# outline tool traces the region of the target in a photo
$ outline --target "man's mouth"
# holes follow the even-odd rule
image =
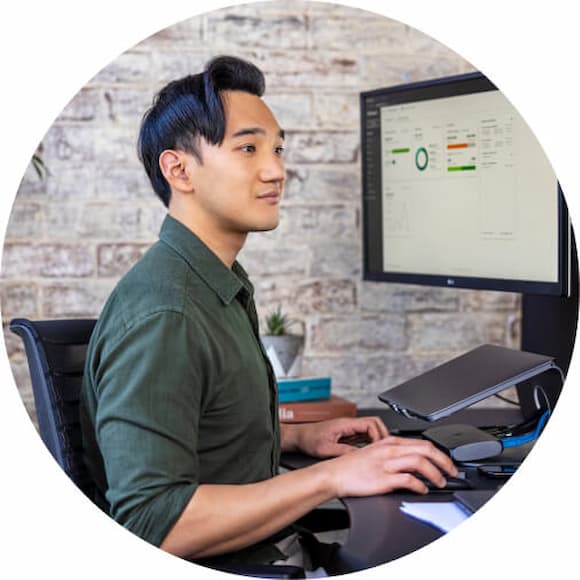
[[[257,196],[259,197],[257,198],[267,200],[265,201],[275,202],[279,201],[279,200],[281,196],[280,192],[276,190],[266,192]]]

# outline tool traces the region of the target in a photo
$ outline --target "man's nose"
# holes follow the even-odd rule
[[[261,180],[267,182],[280,181],[284,181],[286,176],[284,160],[278,154],[272,153],[273,154],[264,157],[260,171],[260,176]]]

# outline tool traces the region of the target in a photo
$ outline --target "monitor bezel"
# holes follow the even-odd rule
[[[366,133],[367,105],[369,99],[381,98],[381,104],[398,104],[493,90],[499,90],[486,76],[479,72],[475,72],[376,89],[360,93],[361,166],[362,186],[362,213],[363,281],[386,282],[456,288],[527,293],[531,294],[565,296],[569,295],[569,253],[571,230],[570,219],[562,191],[558,182],[557,188],[558,202],[558,281],[548,281],[479,277],[469,277],[415,273],[390,272],[371,268],[369,259],[371,243],[369,221],[371,212],[368,207],[367,196],[368,186],[366,168],[367,161]]]

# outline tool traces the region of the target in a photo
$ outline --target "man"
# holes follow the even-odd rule
[[[262,99],[265,79],[254,65],[229,56],[211,60],[203,73],[172,82],[159,93],[143,120],[139,141],[139,154],[156,193],[169,209],[158,241],[116,287],[101,314],[89,347],[83,392],[83,426],[87,461],[100,491],[98,500],[120,524],[166,551],[210,563],[229,561],[271,562],[289,556],[283,549],[294,521],[318,505],[333,498],[383,493],[402,488],[425,494],[427,487],[412,474],[420,474],[438,485],[444,485],[444,474],[457,474],[451,460],[427,442],[392,437],[378,418],[345,419],[307,425],[279,425],[274,375],[260,342],[252,286],[236,258],[249,233],[276,228],[285,177],[283,157],[284,132]],[[280,451],[302,451],[316,457],[334,458],[300,470],[277,475]],[[370,443],[361,450],[340,442],[342,437],[364,434]]]

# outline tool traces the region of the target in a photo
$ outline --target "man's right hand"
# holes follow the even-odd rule
[[[423,494],[428,492],[427,486],[412,474],[419,474],[440,487],[445,486],[445,475],[457,477],[457,470],[450,457],[439,450],[430,442],[418,439],[404,438],[389,435],[389,436],[346,455],[324,462],[324,468],[329,470],[336,497],[364,496],[388,493],[398,489],[405,489]]]

